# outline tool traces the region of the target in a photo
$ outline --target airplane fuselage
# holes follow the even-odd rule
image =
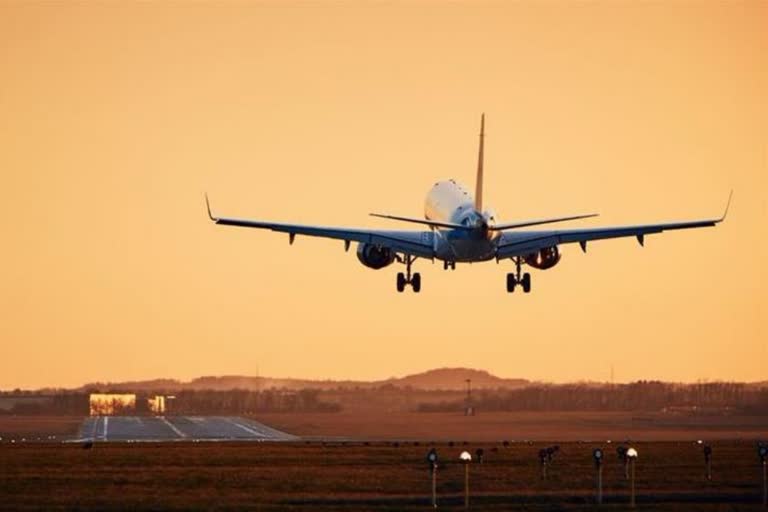
[[[471,227],[471,230],[440,228],[434,230],[436,259],[461,262],[474,261],[486,261],[495,258],[497,245],[501,232],[487,229],[497,221],[492,211],[481,212],[476,209],[474,199],[470,193],[453,179],[437,182],[428,193],[425,202],[425,216],[427,220],[444,222]]]

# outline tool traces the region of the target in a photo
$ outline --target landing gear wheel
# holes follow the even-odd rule
[[[419,272],[413,274],[412,278],[411,283],[414,293],[419,293],[421,288],[421,277]]]
[[[524,293],[529,293],[531,289],[531,277],[529,273],[524,273],[521,282],[523,289]]]
[[[508,272],[507,277],[507,292],[509,293],[513,293],[517,284],[517,282],[514,274]]]
[[[521,274],[521,268],[524,260],[520,257],[516,257],[512,259],[516,265],[516,273],[507,273],[507,291],[510,293],[514,292],[517,285],[521,285],[524,293],[529,293],[531,289],[531,277],[529,273]]]
[[[414,292],[417,293],[421,290],[421,277],[419,273],[411,273],[411,267],[416,257],[409,255],[405,255],[403,259],[398,258],[398,261],[405,263],[406,267],[406,273],[399,272],[397,275],[397,291],[402,293],[407,285],[411,285]]]
[[[407,283],[406,284],[406,280],[405,275],[401,272],[400,271],[397,275],[397,291],[399,292],[403,292]]]

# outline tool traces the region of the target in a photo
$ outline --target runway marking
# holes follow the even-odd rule
[[[91,438],[93,440],[97,439],[96,438],[98,426],[98,422],[99,416],[96,416],[93,420],[93,426]]]
[[[151,417],[94,415],[84,418],[80,433],[83,438],[77,442],[91,441],[96,442],[132,441],[139,442],[183,441],[218,441],[247,440],[259,442],[270,441],[288,441],[298,439],[297,437],[280,431],[253,420],[235,416],[157,416]],[[242,435],[237,433],[243,431]]]
[[[257,424],[251,424],[251,428],[257,429],[260,434],[264,437],[276,439],[288,440],[293,439],[297,439],[296,436],[286,433],[268,426],[262,423],[258,422],[251,422]]]
[[[266,436],[262,433],[255,430],[251,428],[236,422],[230,418],[225,418],[227,422],[228,422],[257,437],[258,437],[262,438]]]
[[[160,419],[170,428],[180,437],[182,438],[186,438],[188,436],[180,430],[174,425],[167,420],[165,416],[161,416]]]

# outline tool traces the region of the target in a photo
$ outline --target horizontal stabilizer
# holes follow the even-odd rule
[[[370,213],[370,216],[406,222],[416,223],[433,227],[440,227],[454,229],[458,229],[471,230],[471,227],[453,223],[434,221],[425,219],[421,219],[389,215],[373,213]]]
[[[539,225],[562,222],[587,218],[595,217],[600,214],[588,214],[582,215],[565,217],[546,219],[526,221],[515,223],[502,224],[491,226],[488,229],[499,231]]]

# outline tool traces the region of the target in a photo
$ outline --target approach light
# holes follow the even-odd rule
[[[603,498],[603,491],[602,472],[603,474],[602,460],[604,455],[601,448],[595,448],[593,451],[593,455],[595,466],[597,473],[597,491],[596,500],[598,505],[602,504]]]
[[[631,447],[626,450],[626,460],[629,464],[630,470],[630,508],[634,509],[636,505],[635,488],[635,462],[638,456],[638,453],[636,449]]]
[[[469,510],[469,498],[470,494],[469,489],[469,479],[470,463],[472,459],[471,454],[467,451],[463,451],[460,455],[460,460],[464,463],[465,471],[464,494],[464,506],[465,510]]]
[[[433,508],[437,508],[437,480],[438,456],[437,452],[435,448],[431,448],[427,455],[427,460],[429,465],[431,477],[432,501]]]
[[[712,449],[709,444],[703,444],[703,451],[705,463],[706,471],[706,477],[709,482],[712,478],[712,463],[711,465]]]

